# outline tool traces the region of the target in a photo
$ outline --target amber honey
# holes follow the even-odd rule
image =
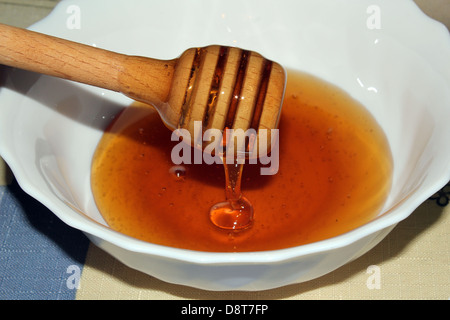
[[[279,167],[276,175],[260,175],[260,164],[244,164],[241,189],[253,206],[254,218],[251,228],[238,232],[218,228],[210,221],[209,214],[211,206],[224,200],[225,192],[224,165],[193,164],[174,165],[171,159],[171,150],[177,142],[171,141],[171,131],[164,126],[157,113],[148,107],[132,106],[121,113],[104,134],[94,156],[92,168],[92,189],[97,206],[111,228],[132,237],[153,243],[180,248],[218,252],[274,250],[305,244],[342,234],[368,222],[378,214],[390,190],[392,167],[391,153],[384,133],[366,109],[340,89],[312,76],[297,72],[289,72],[286,94],[279,126]]]

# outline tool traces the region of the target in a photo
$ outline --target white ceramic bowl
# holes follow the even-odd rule
[[[129,105],[131,101],[120,94],[18,70],[8,72],[5,86],[0,90],[0,152],[13,171],[22,188],[45,205],[67,224],[84,232],[97,245],[127,265],[166,281],[211,290],[261,290],[309,280],[330,272],[365,253],[380,241],[402,220],[450,179],[450,125],[450,43],[447,28],[424,15],[412,1],[334,0],[294,0],[264,1],[258,0],[132,1],[90,1],[61,1],[47,18],[32,26],[33,30],[120,52],[164,59],[175,58],[187,48],[212,44],[221,44],[254,50],[288,68],[306,71],[339,86],[365,105],[386,132],[393,153],[394,167],[393,185],[383,212],[371,222],[343,235],[315,243],[283,250],[249,253],[204,253],[165,247],[139,241],[109,229],[95,206],[90,188],[90,166],[93,153],[105,127],[118,110]]]

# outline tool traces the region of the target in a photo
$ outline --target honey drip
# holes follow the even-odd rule
[[[242,171],[243,171],[244,163],[239,163],[238,161],[234,161],[231,163],[227,163],[226,156],[223,157],[225,176],[225,187],[226,201],[215,204],[210,211],[210,218],[214,225],[220,228],[225,229],[239,231],[250,227],[253,220],[253,207],[249,200],[243,196],[241,189]]]

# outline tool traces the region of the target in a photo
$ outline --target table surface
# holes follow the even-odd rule
[[[445,187],[435,198],[427,200],[409,217],[403,221],[376,247],[358,259],[325,276],[308,282],[265,291],[251,292],[210,292],[167,283],[129,268],[89,242],[82,233],[65,225],[44,207],[21,190],[7,166],[0,157],[0,299],[79,299],[282,299],[450,299],[449,254],[450,205],[439,205],[437,199],[448,202],[450,186]],[[59,1],[55,0],[0,0],[0,22],[20,27],[26,27],[45,17]],[[415,0],[424,12],[450,28],[450,0]],[[373,269],[378,273],[374,282]]]

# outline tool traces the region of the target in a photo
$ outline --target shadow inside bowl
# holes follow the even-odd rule
[[[127,98],[120,102],[117,101],[117,97],[121,97],[121,94],[97,88],[79,84],[74,82],[23,70],[9,67],[5,67],[0,72],[0,86],[7,88],[17,93],[18,95],[32,99],[39,104],[83,125],[100,130],[104,130],[111,120],[111,116],[116,115],[128,105],[124,104]]]

